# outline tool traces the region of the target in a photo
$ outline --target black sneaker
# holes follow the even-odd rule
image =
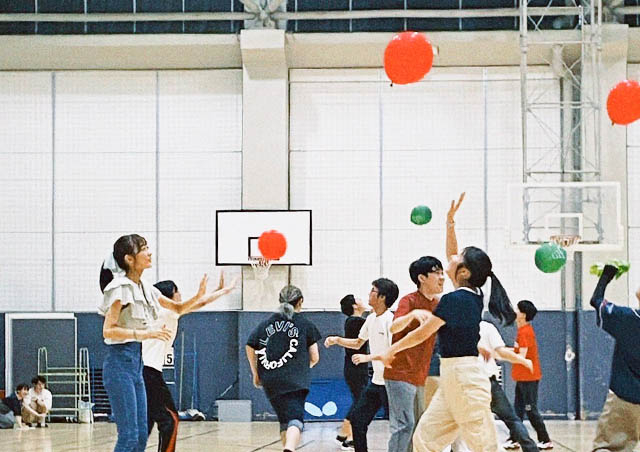
[[[341,450],[346,451],[354,451],[355,449],[353,440],[346,440],[342,443],[341,448]]]
[[[347,436],[339,435],[337,435],[336,438],[336,440],[340,445],[347,440]]]

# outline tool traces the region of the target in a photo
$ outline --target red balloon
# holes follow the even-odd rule
[[[258,240],[258,247],[262,255],[266,259],[279,259],[285,254],[287,247],[286,237],[281,233],[275,230],[271,230],[262,233]]]
[[[394,36],[387,46],[384,55],[384,66],[387,75],[392,82],[398,84],[405,84],[417,82],[423,78],[431,69],[433,61],[433,50],[429,41],[422,33],[407,31],[398,34]]]
[[[610,118],[613,123],[621,125],[627,125],[640,118],[640,85],[637,81],[631,80],[623,80],[614,87],[609,93],[607,101],[607,110]]]

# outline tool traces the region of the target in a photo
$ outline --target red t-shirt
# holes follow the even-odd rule
[[[402,381],[418,386],[424,385],[429,372],[430,363],[436,337],[435,333],[425,341],[411,348],[402,351],[397,354],[392,364],[393,368],[385,368],[384,374],[384,378],[389,380]],[[433,312],[439,302],[436,300],[429,300],[417,291],[404,296],[400,301],[394,316],[394,320],[407,314],[414,309],[425,309]],[[392,343],[396,343],[410,332],[415,329],[420,325],[418,321],[414,320],[402,331],[393,335],[392,339]]]
[[[516,340],[518,346],[515,348],[515,352],[519,354],[519,347],[527,348],[526,358],[531,360],[533,364],[533,373],[528,370],[525,366],[517,364],[512,364],[512,377],[514,381],[537,381],[541,379],[542,375],[539,360],[538,351],[534,329],[530,324],[526,324],[518,329]]]

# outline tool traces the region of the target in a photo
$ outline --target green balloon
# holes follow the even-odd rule
[[[558,271],[565,265],[567,258],[567,252],[557,244],[553,243],[545,243],[536,250],[535,257],[535,264],[538,269],[545,273],[553,273]]]
[[[417,225],[422,225],[426,224],[430,222],[432,218],[432,213],[430,208],[423,205],[419,205],[412,209],[410,218],[411,222]]]

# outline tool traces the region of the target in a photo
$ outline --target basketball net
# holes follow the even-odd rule
[[[573,260],[574,255],[574,251],[571,247],[581,241],[581,236],[577,235],[567,234],[559,234],[550,236],[550,242],[556,243],[556,244],[567,251],[567,260]]]
[[[269,270],[273,261],[262,257],[258,258],[251,258],[251,266],[254,272],[255,279],[260,281],[264,281],[268,278],[269,274]]]

